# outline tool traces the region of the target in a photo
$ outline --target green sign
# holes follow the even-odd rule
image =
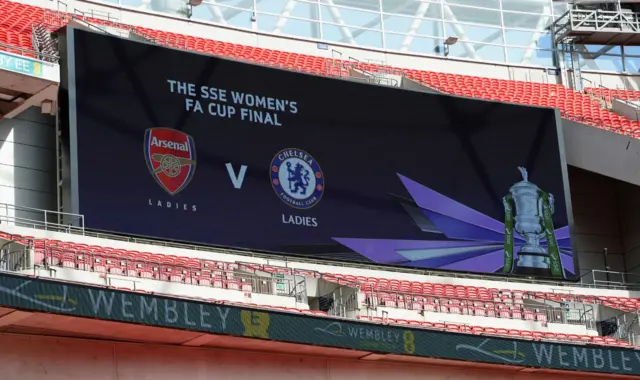
[[[3,69],[24,74],[36,76],[40,77],[43,75],[42,68],[43,64],[39,61],[23,57],[13,55],[2,52],[0,52],[0,69]]]
[[[359,350],[437,358],[567,370],[640,375],[640,352],[629,348],[591,346],[540,342],[435,331],[423,329],[407,328],[277,312],[266,312],[252,309],[99,288],[5,274],[0,274],[0,306],[68,315],[220,334],[268,339],[279,341]]]

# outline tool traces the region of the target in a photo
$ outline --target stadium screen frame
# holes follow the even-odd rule
[[[116,234],[324,260],[413,269],[574,281],[579,279],[579,261],[574,239],[570,239],[573,220],[560,116],[557,110],[450,96],[311,75],[157,46],[67,26],[59,31],[62,75],[60,99],[63,131],[63,211],[84,215],[84,228]],[[208,107],[216,95],[219,105],[235,107],[235,115],[213,116]],[[248,121],[244,108],[271,114],[271,125]],[[250,104],[231,97],[233,91],[271,102]],[[294,194],[295,186],[311,188],[307,194]],[[219,88],[226,91],[226,102],[221,102]],[[531,226],[531,217],[538,218],[540,227]],[[250,197],[236,195],[249,187]],[[197,102],[206,105],[201,111],[194,108]],[[171,141],[171,145],[158,146],[160,140]],[[186,83],[181,88],[170,80]],[[516,170],[522,164],[529,172]]]

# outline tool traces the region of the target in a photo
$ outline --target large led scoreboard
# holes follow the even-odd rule
[[[85,215],[86,228],[148,237],[301,256],[418,268],[573,279],[578,271],[570,240],[571,216],[559,114],[555,110],[437,95],[310,75],[161,47],[68,27],[66,33],[63,86],[69,112],[64,117],[68,137],[69,187],[67,211]]]

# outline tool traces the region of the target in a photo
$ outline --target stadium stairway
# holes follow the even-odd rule
[[[410,316],[386,318],[356,314],[357,318],[378,322],[417,325],[424,327],[480,334],[493,334],[523,337],[527,339],[544,339],[578,341],[599,344],[630,345],[612,338],[566,332],[540,331],[517,328],[505,328],[509,319],[540,323],[543,327],[549,322],[563,322],[535,307],[528,301],[550,299],[561,302],[580,300],[584,302],[609,304],[621,308],[639,304],[640,300],[630,298],[536,293],[506,289],[461,286],[424,282],[323,273],[305,269],[280,267],[255,263],[229,262],[136,251],[50,239],[39,239],[34,237],[0,232],[0,238],[25,246],[34,265],[50,268],[89,272],[103,276],[109,274],[136,279],[146,279],[175,284],[190,285],[248,293],[274,293],[274,288],[266,286],[260,289],[260,278],[269,281],[268,275],[294,275],[323,280],[360,290],[361,310],[368,310],[372,305],[372,298],[379,297],[377,306],[418,311],[424,318]],[[241,304],[323,315],[327,312],[279,305],[235,302]],[[464,323],[442,322],[441,316],[427,322],[429,313],[452,316],[458,315],[465,319]],[[167,293],[167,286],[156,287],[160,292],[142,286],[132,291],[154,293]],[[194,295],[193,291],[178,291],[174,296]],[[496,326],[486,326],[495,318],[501,319]],[[73,275],[71,279],[85,283],[81,276]],[[191,297],[209,301],[213,301],[212,297]],[[233,303],[216,296],[215,301]],[[482,323],[472,323],[479,321],[478,317],[488,318]],[[116,286],[121,290],[131,291],[129,287]],[[25,260],[12,261],[24,265]]]
[[[634,121],[602,108],[597,100],[592,99],[589,95],[563,87],[562,85],[494,79],[480,77],[415,70],[403,70],[409,78],[443,92],[461,96],[557,108],[561,110],[563,117],[585,124],[621,133],[635,137],[640,137],[640,122]],[[111,21],[83,18],[84,20],[95,24],[131,30],[143,36],[148,36],[154,41],[165,45],[257,63],[321,75],[331,75],[330,67],[336,62],[325,58],[295,53],[229,43],[139,27],[115,24]],[[71,14],[59,14],[55,17],[45,17],[45,9],[4,0],[0,0],[0,43],[28,49],[32,49],[32,25],[45,23],[54,28],[61,26],[71,19]],[[369,64],[359,64],[358,69],[375,71],[379,67]],[[0,49],[11,51],[11,48],[0,45]]]

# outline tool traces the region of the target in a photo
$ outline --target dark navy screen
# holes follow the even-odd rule
[[[88,228],[164,239],[316,257],[404,266],[480,272],[500,272],[504,261],[502,250],[505,215],[503,200],[512,185],[523,179],[517,167],[526,167],[530,181],[555,197],[553,224],[557,230],[569,225],[555,111],[423,93],[322,77],[258,66],[145,44],[73,29],[76,94],[75,98],[77,159],[78,206]],[[570,245],[558,236],[567,273],[575,272]]]

